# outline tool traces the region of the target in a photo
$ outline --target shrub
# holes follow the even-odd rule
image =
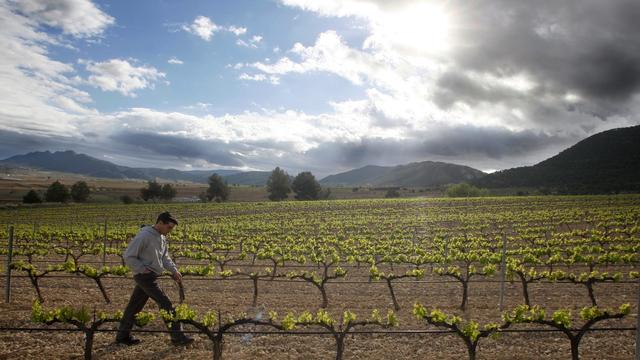
[[[398,198],[400,197],[400,193],[399,192],[397,189],[390,189],[386,191],[385,198]]]
[[[23,196],[23,203],[31,204],[36,203],[42,203],[42,199],[38,193],[34,190],[30,190],[27,194]]]
[[[489,195],[488,190],[475,187],[475,186],[465,183],[458,184],[452,185],[447,188],[446,193],[448,197],[476,197],[485,196]]]
[[[84,181],[79,181],[75,183],[74,183],[71,188],[71,196],[74,202],[84,202],[89,198],[90,194],[90,190],[86,182]]]
[[[45,194],[45,200],[48,202],[66,202],[70,199],[70,194],[68,188],[64,185],[58,181],[56,181],[50,185],[47,190]]]

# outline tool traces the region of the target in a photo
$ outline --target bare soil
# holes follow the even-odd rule
[[[281,317],[288,312],[299,313],[304,310],[315,312],[320,304],[320,293],[311,284],[283,279],[259,282],[259,307],[251,307],[253,288],[251,281],[206,279],[187,277],[185,283],[187,304],[202,314],[209,310],[219,310],[224,314],[246,312],[251,316],[274,309]],[[397,313],[401,325],[396,329],[437,329],[415,319],[412,314],[412,305],[417,302],[484,323],[500,321],[498,282],[474,282],[470,283],[469,308],[464,314],[458,309],[461,299],[461,285],[456,282],[441,282],[450,278],[431,275],[424,279],[433,282],[421,283],[409,280],[397,283],[394,290],[402,308]],[[413,334],[409,335],[362,334],[349,336],[346,341],[344,359],[467,359],[466,348],[461,339],[451,334]],[[223,356],[227,359],[335,359],[335,344],[331,335],[245,335],[231,334],[226,336]],[[93,280],[80,276],[46,277],[40,281],[46,308],[66,305],[83,306],[111,312],[124,309],[133,288],[133,279],[117,277],[103,279],[112,303],[106,305]],[[185,348],[176,348],[170,344],[168,333],[140,333],[141,344],[130,347],[114,344],[115,333],[96,333],[93,351],[94,359],[212,359],[212,344],[202,335],[195,335],[197,342]],[[16,332],[0,331],[0,359],[82,359],[84,339],[80,332]],[[505,333],[496,338],[481,339],[477,359],[570,359],[569,340],[559,332],[543,333]],[[367,281],[367,269],[350,268],[347,277],[327,285],[329,300],[328,311],[336,318],[340,318],[343,311],[349,309],[362,318],[367,318],[374,307],[384,313],[393,307],[385,282],[349,283],[344,281]],[[635,331],[588,332],[580,346],[581,359],[632,359],[634,354]],[[580,325],[577,314],[581,307],[591,305],[584,286],[562,283],[537,283],[530,286],[531,302],[551,309],[568,308],[573,310],[576,325]],[[36,295],[27,277],[13,278],[11,303],[0,305],[0,327],[39,327],[30,322],[31,303]],[[596,327],[634,327],[636,322],[637,283],[607,283],[596,285],[595,290],[599,305],[614,308],[627,301],[633,305],[632,314],[625,319],[599,323]],[[506,283],[506,310],[523,303],[520,283]],[[161,285],[173,300],[178,300],[177,286],[168,278],[161,278]],[[165,329],[161,320],[157,319],[144,329]],[[157,312],[157,306],[151,300],[144,309]],[[248,326],[246,330],[273,330]],[[114,328],[111,324],[103,329]]]

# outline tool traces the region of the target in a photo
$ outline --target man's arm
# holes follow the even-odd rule
[[[145,237],[139,235],[134,237],[130,244],[128,246],[124,254],[124,259],[127,266],[132,269],[134,273],[144,273],[149,271],[145,266],[139,256],[144,248],[145,244]]]
[[[177,282],[181,281],[182,277],[178,270],[176,265],[175,264],[172,260],[168,252],[168,244],[166,244],[164,254],[163,252],[162,261],[163,267],[168,270],[172,273],[173,277]]]

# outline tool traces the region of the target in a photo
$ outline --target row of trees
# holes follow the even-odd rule
[[[177,195],[177,191],[171,184],[167,184],[161,185],[155,181],[148,181],[147,187],[141,189],[140,194],[141,198],[145,201],[151,200],[155,202],[157,199],[168,201],[172,199]]]
[[[315,200],[328,198],[330,194],[330,190],[323,191],[319,183],[311,172],[301,172],[292,181],[289,175],[277,166],[272,172],[267,182],[267,190],[269,194],[269,199],[273,201],[280,201],[286,199],[292,191],[297,195],[293,196],[298,200]]]
[[[75,202],[84,202],[88,200],[91,192],[89,187],[85,181],[79,181],[74,183],[70,188],[56,180],[54,183],[50,184],[44,194],[44,198],[36,191],[32,189],[23,197],[23,203],[42,203],[43,201],[50,202],[67,202],[71,199]]]
[[[277,166],[272,172],[267,182],[267,189],[269,199],[273,201],[280,201],[286,199],[292,191],[296,194],[294,199],[301,200],[315,200],[323,198],[328,198],[330,194],[330,190],[323,191],[319,183],[311,172],[301,172],[292,180],[290,176],[283,170]],[[223,202],[228,199],[230,192],[227,182],[219,175],[214,173],[208,180],[209,188],[199,196],[202,201],[210,201]]]
[[[296,194],[295,197],[298,200],[317,200],[323,198],[328,198],[330,194],[330,190],[322,191],[320,184],[312,173],[305,171],[298,174],[292,181],[290,176],[283,170],[277,166],[271,173],[267,182],[267,191],[269,194],[269,200],[276,201],[280,201],[286,199],[292,191]],[[230,191],[226,181],[219,174],[214,174],[209,177],[209,188],[199,196],[202,201],[217,201],[215,202],[227,201]]]
[[[277,166],[272,172],[267,182],[267,190],[269,194],[269,199],[273,201],[280,201],[288,198],[289,194],[293,191],[297,200],[315,200],[328,198],[330,194],[330,189],[324,190],[311,172],[301,172],[294,179]],[[23,203],[60,202],[67,202],[71,199],[76,202],[84,202],[90,197],[90,190],[86,182],[78,181],[69,188],[57,180],[49,186],[44,195],[44,200],[36,190],[29,191],[23,198]],[[145,201],[171,201],[177,194],[177,189],[169,183],[161,185],[156,180],[148,181],[146,187],[140,189],[140,198]],[[215,173],[208,178],[209,188],[198,196],[203,202],[210,201],[223,202],[229,199],[230,188],[222,176]],[[120,199],[127,204],[134,201],[130,196],[126,195]]]

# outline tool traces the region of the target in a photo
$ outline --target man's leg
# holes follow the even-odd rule
[[[138,285],[136,280],[136,285],[132,294],[129,301],[119,325],[119,330],[116,337],[116,340],[124,340],[130,338],[130,332],[132,328],[135,321],[135,315],[141,311],[144,307],[149,297],[143,289]]]
[[[164,292],[159,287],[156,281],[158,275],[152,274],[145,274],[137,280],[138,286],[145,292],[147,296],[154,300],[160,308],[170,313],[174,313],[174,309],[170,300]],[[186,337],[182,331],[182,324],[180,323],[174,322],[170,328],[171,332],[171,337],[173,341],[180,341]]]

